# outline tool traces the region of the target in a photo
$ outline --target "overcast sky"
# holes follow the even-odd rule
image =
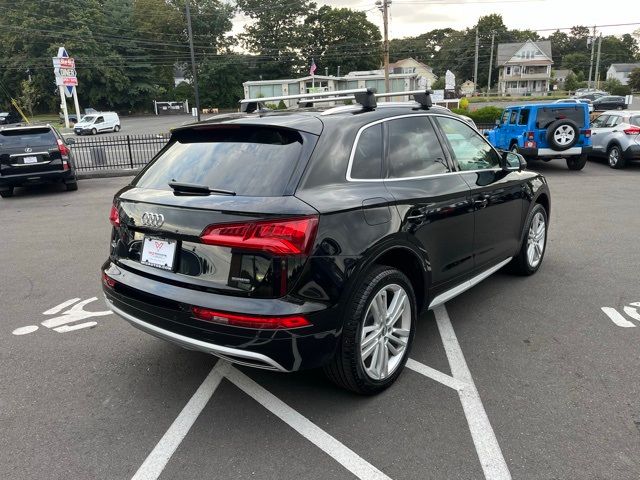
[[[533,30],[570,27],[576,25],[605,25],[637,22],[637,25],[601,28],[604,35],[630,33],[640,27],[640,9],[636,0],[535,0],[393,0],[390,9],[390,38],[398,38],[417,35],[433,29],[450,27],[456,29],[462,29],[474,25],[480,16],[495,13],[501,13],[508,28],[532,29]],[[337,7],[346,7],[356,10],[367,11],[369,20],[382,27],[381,14],[375,6],[375,0],[315,0],[320,6],[325,4]],[[235,32],[241,31],[244,23],[242,18],[237,18],[234,27]],[[539,32],[545,36],[550,32]]]

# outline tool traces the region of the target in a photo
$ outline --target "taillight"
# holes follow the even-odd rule
[[[106,272],[102,272],[102,277],[104,285],[110,288],[114,288],[115,287],[117,282],[107,275]]]
[[[68,147],[61,139],[57,139],[58,149],[60,153],[63,157],[69,155],[70,151]]]
[[[63,163],[62,161],[63,166],[63,170],[66,171],[70,169],[70,166],[68,161],[63,159]]]
[[[191,310],[193,314],[197,319],[209,322],[234,326],[259,329],[290,329],[304,327],[312,324],[302,315],[283,316],[259,316],[221,312],[202,307],[193,306]]]
[[[318,223],[318,216],[308,216],[310,217],[228,224],[210,225],[204,230],[200,238],[203,243],[210,245],[222,246],[267,252],[277,255],[291,255],[308,254],[314,242]]]
[[[535,137],[535,132],[531,131],[527,132],[526,133],[526,138],[531,141],[533,141]]]
[[[640,127],[631,127],[624,130],[624,133],[628,135],[640,135]]]
[[[114,227],[119,227],[120,225],[119,213],[117,208],[115,204],[114,203],[111,208],[109,216],[109,219],[111,223]]]
[[[591,130],[589,129],[585,129],[587,130],[582,130],[582,132],[585,136],[586,138],[590,138],[591,136]]]

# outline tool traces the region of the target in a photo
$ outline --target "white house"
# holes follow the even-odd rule
[[[640,63],[617,63],[611,65],[607,71],[607,79],[616,79],[620,81],[623,85],[628,85],[629,79],[631,72],[635,69],[640,68]]]
[[[460,93],[465,96],[472,96],[475,91],[475,85],[473,81],[471,80],[467,80],[460,85]]]
[[[417,74],[419,79],[418,83],[426,88],[430,88],[437,79],[438,77],[433,73],[433,69],[424,63],[418,61],[411,57],[399,60],[389,65],[389,72],[393,74]]]
[[[535,42],[530,39],[525,42],[501,44],[498,45],[497,64],[499,71],[498,91],[502,94],[527,94],[549,92],[551,82],[551,66],[553,64],[550,40]]]

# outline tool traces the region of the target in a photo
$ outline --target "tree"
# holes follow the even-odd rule
[[[27,112],[30,117],[33,116],[35,107],[37,106],[40,101],[41,97],[41,93],[33,83],[27,80],[23,80],[21,83],[21,92],[17,99],[19,105]]]
[[[628,83],[630,88],[634,91],[640,91],[640,68],[635,68],[630,74],[629,81]]]
[[[565,80],[564,89],[570,92],[572,92],[576,91],[579,87],[579,82],[576,76],[573,72],[570,72],[567,76]]]
[[[431,88],[434,90],[441,90],[445,89],[446,83],[445,78],[444,76],[440,76],[433,84]]]
[[[355,70],[369,70],[379,68],[382,60],[381,36],[379,28],[367,20],[366,13],[351,10],[347,8],[332,8],[328,6],[323,6],[319,9],[311,12],[304,21],[303,31],[303,52],[314,59],[321,72],[326,67],[330,72],[335,73],[339,65],[344,73]]]
[[[631,89],[627,85],[623,85],[618,79],[614,78],[608,78],[603,84],[603,89],[608,92],[612,95],[623,95],[621,96],[627,95],[631,93]]]
[[[261,68],[261,77],[266,79],[279,78],[289,78],[300,70],[300,65],[306,63],[306,58],[303,59],[299,47],[304,43],[302,39],[303,33],[302,28],[303,22],[310,10],[315,9],[315,4],[304,0],[273,0],[267,3],[262,0],[237,0],[237,7],[253,21],[245,26],[244,32],[239,35],[240,42],[245,49],[252,53],[260,56]]]

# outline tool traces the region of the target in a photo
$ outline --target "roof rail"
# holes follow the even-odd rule
[[[269,102],[284,100],[299,100],[299,103],[310,103],[326,101],[331,101],[354,100],[365,108],[372,109],[376,107],[375,94],[375,89],[362,88],[362,89],[341,90],[324,92],[279,96],[260,98],[252,98],[240,100],[241,112],[248,112],[255,111],[257,106]]]
[[[431,97],[432,92],[428,90],[400,91],[396,92],[382,93],[378,94],[375,89],[367,88],[360,89],[342,90],[322,92],[260,98],[253,98],[240,100],[241,112],[251,113],[257,110],[262,110],[266,102],[270,102],[284,100],[297,100],[299,105],[328,102],[349,100],[354,101],[359,104],[365,109],[372,110],[376,108],[378,98],[384,98],[402,96],[413,96],[415,101],[419,103],[425,109],[429,109],[433,104]]]

